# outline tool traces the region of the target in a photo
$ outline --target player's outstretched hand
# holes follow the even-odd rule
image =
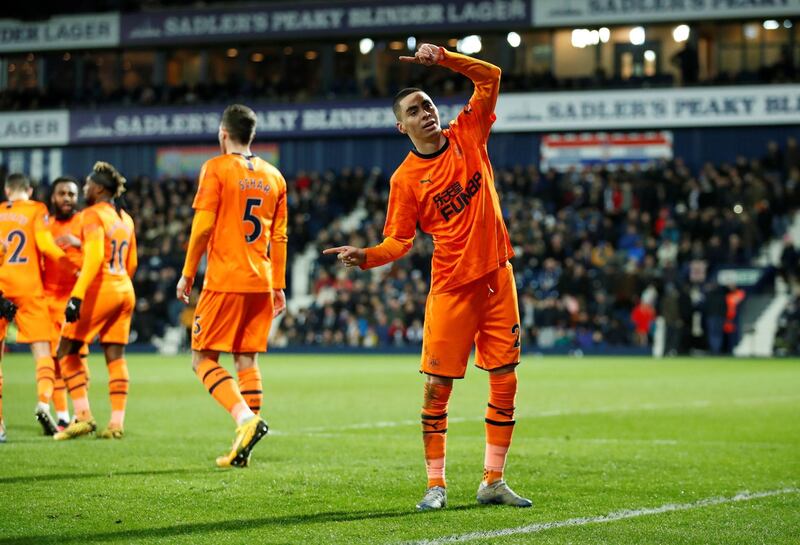
[[[189,303],[190,297],[191,292],[193,284],[193,278],[189,278],[185,276],[181,276],[176,288],[176,295],[177,299],[187,304]]]
[[[286,298],[285,293],[283,289],[272,290],[273,298],[273,319],[279,315],[286,310]]]
[[[420,45],[414,56],[400,56],[399,60],[403,62],[420,64],[426,66],[432,66],[437,64],[442,60],[443,56],[439,47],[432,44],[425,43]]]
[[[327,255],[334,254],[338,254],[337,257],[346,267],[362,266],[366,260],[366,253],[364,249],[351,246],[341,246],[323,250],[323,254]]]

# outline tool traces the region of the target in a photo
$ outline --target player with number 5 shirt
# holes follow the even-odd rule
[[[284,309],[287,216],[286,183],[280,172],[264,160],[251,153],[250,146],[255,134],[256,114],[247,106],[231,105],[224,111],[218,137],[222,154],[207,161],[201,170],[198,188],[193,206],[196,211],[182,276],[176,290],[177,298],[188,303],[200,259],[205,252],[208,260],[204,283],[195,313],[192,333],[193,369],[209,393],[236,421],[238,428],[233,447],[228,454],[219,457],[216,462],[219,467],[245,467],[249,462],[251,448],[267,433],[267,424],[259,415],[263,393],[257,354],[266,350],[272,318]],[[219,363],[219,352],[232,352],[237,372],[238,384]]]

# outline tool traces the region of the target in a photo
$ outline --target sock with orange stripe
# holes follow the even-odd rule
[[[52,400],[58,421],[69,421],[66,386],[61,373],[61,368],[58,360],[54,357],[55,367],[55,380]]]
[[[75,417],[79,420],[84,421],[93,420],[88,398],[87,379],[85,367],[78,354],[64,356],[60,362],[61,367],[68,392],[72,400]]]
[[[196,373],[209,393],[232,417],[236,421],[237,425],[241,425],[255,415],[244,400],[236,383],[228,372],[215,361],[208,359],[204,359],[197,366]]]
[[[109,378],[109,390],[110,402],[112,410],[110,424],[112,427],[123,428],[129,384],[129,376],[127,364],[125,358],[120,358],[107,363]]]
[[[260,413],[263,396],[262,385],[262,381],[259,366],[256,364],[252,367],[244,369],[238,372],[238,383],[241,395],[252,412],[256,414]]]
[[[38,402],[49,409],[49,404],[53,395],[55,380],[55,364],[53,359],[50,355],[36,359],[35,363],[36,369],[36,378]]]
[[[488,404],[485,415],[486,444],[483,480],[487,485],[502,479],[508,451],[511,443],[515,423],[514,416],[517,381],[516,370],[510,373],[500,374],[490,373],[489,378],[490,391]]]
[[[447,425],[447,408],[452,389],[452,384],[446,385],[426,382],[424,401],[421,414],[422,429],[428,484],[428,488],[435,486],[446,487],[445,472],[446,443]]]

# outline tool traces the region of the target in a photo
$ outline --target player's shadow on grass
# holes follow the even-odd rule
[[[18,538],[0,538],[0,545],[36,545],[49,542],[61,544],[68,543],[81,543],[127,541],[135,542],[143,539],[164,538],[223,532],[235,532],[273,527],[279,528],[286,525],[306,525],[336,522],[350,522],[398,518],[413,516],[434,516],[439,513],[418,513],[411,509],[391,511],[340,511],[246,519],[240,519],[215,522],[182,524],[171,526],[130,530],[73,536],[29,536]],[[465,511],[487,507],[475,504],[448,507],[443,513],[458,511]]]
[[[65,480],[74,480],[98,478],[109,478],[129,476],[140,476],[201,473],[208,472],[204,469],[177,468],[175,469],[151,470],[123,471],[108,471],[89,473],[63,473],[5,477],[0,477],[0,485],[28,483]]]

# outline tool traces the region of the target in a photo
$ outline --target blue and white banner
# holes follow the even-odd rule
[[[404,31],[420,32],[518,28],[531,26],[531,0],[434,0],[411,2],[399,0],[387,0],[379,2],[348,2],[265,4],[249,7],[197,10],[167,10],[123,15],[121,23],[121,45],[154,45],[196,42],[201,43],[240,40],[278,39],[290,37],[315,37],[345,35],[360,37]]]
[[[740,126],[754,125],[800,124],[800,84],[783,85],[741,86],[610,91],[534,93],[501,95],[496,108],[497,119],[493,130],[500,132],[558,131],[624,129],[657,129],[683,127]]]
[[[800,0],[533,0],[533,27],[562,26],[590,26],[633,23],[638,24],[658,22],[744,18],[761,19],[784,16],[795,17],[800,13]]]
[[[778,85],[588,92],[500,94],[493,132],[542,132],[565,131],[652,130],[691,127],[800,125],[800,84]],[[208,105],[200,107],[148,107],[66,111],[62,110],[18,113],[0,113],[0,148],[87,144],[187,142],[207,142],[216,138],[224,105]],[[297,104],[250,104],[258,115],[257,136],[261,140],[294,137],[358,136],[396,133],[395,120],[389,100]],[[466,101],[466,97],[437,100],[443,126],[456,117]]]
[[[118,13],[90,14],[58,16],[42,21],[31,22],[8,19],[0,19],[0,52],[24,52],[45,50],[103,48],[117,47],[119,45],[120,17]]]
[[[216,139],[224,106],[210,105],[205,107],[167,108],[115,109],[71,112],[70,125],[70,143],[83,143],[158,142],[197,141]],[[257,132],[258,139],[267,139],[290,136],[327,136],[386,134],[396,131],[394,115],[388,100],[336,104],[268,105],[251,104],[258,117]],[[463,102],[450,100],[438,105],[443,120],[452,119],[461,109]]]

